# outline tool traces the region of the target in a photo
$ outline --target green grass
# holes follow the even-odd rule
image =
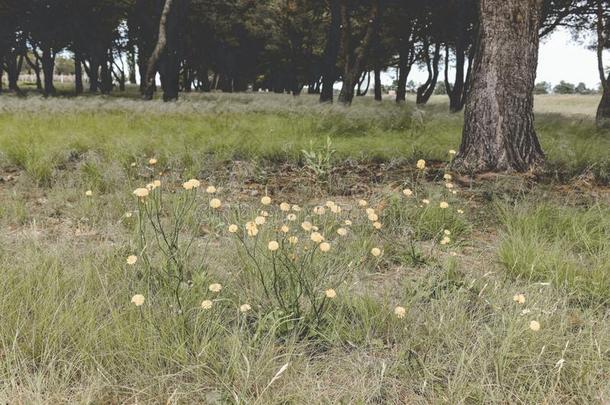
[[[0,118],[0,147],[7,161],[22,167],[41,184],[49,184],[54,169],[66,164],[74,156],[93,151],[107,161],[112,160],[126,165],[133,161],[154,155],[169,165],[179,165],[191,169],[201,166],[205,157],[211,154],[218,159],[263,159],[273,161],[297,161],[302,158],[301,150],[311,147],[322,147],[327,136],[331,137],[339,159],[352,158],[363,160],[389,161],[394,159],[415,160],[422,157],[432,161],[445,159],[447,150],[458,148],[461,130],[461,116],[448,114],[435,103],[422,111],[415,111],[409,106],[396,106],[389,101],[379,105],[365,99],[349,109],[316,105],[314,96],[295,99],[274,95],[194,96],[176,105],[168,105],[155,101],[148,104],[138,101],[110,98],[56,99],[3,99],[6,111]],[[606,152],[610,147],[608,134],[596,130],[590,117],[546,114],[538,116],[537,125],[543,148],[547,152],[548,170],[561,176],[573,176],[588,171],[604,182],[608,181],[610,163]]]
[[[547,173],[538,184],[516,175],[469,183],[455,182],[456,195],[443,185],[449,150],[458,146],[461,117],[445,113],[438,99],[423,111],[359,99],[351,110],[318,105],[312,97],[237,95],[193,95],[175,105],[118,98],[0,99],[0,354],[0,402],[15,403],[603,403],[610,400],[610,325],[607,321],[610,268],[607,134],[595,131],[590,117],[566,114],[565,100],[560,100],[562,115],[553,114],[553,98],[544,98],[546,113],[537,117],[538,130],[549,160]],[[298,255],[306,255],[314,245],[298,224],[307,219],[318,225],[333,249],[305,264],[313,295],[320,300],[328,287],[337,290],[318,323],[282,312],[275,300],[266,298],[253,263],[227,226],[252,220],[263,209],[270,214],[260,231],[257,252],[264,277],[274,278],[273,258],[267,249],[268,240],[283,240],[282,223],[300,238]],[[141,236],[137,213],[143,208],[131,191],[160,178],[164,201],[158,217],[167,229],[182,223],[175,252],[190,283],[174,283],[175,262],[162,252],[163,238],[149,226]],[[322,150],[329,135],[335,152],[328,177],[317,176],[303,157],[302,149]],[[203,182],[192,207],[180,223],[179,201],[186,193],[181,183],[195,176]],[[343,208],[340,214],[314,215],[312,208],[332,199]],[[214,183],[224,207],[212,212],[204,188]],[[277,205],[284,200],[301,206],[296,222],[289,221]],[[375,229],[357,200],[363,199],[374,209],[383,227]],[[434,161],[423,175],[413,167],[419,157]],[[129,303],[136,292],[147,296],[142,308]],[[574,98],[579,115],[592,101]],[[214,299],[213,310],[205,311],[200,306],[202,299]],[[217,296],[207,289],[212,281],[224,285]],[[271,206],[261,206],[260,197],[266,193],[274,199]],[[125,264],[129,254],[139,255],[135,266]],[[370,256],[373,246],[384,250],[381,258]],[[405,318],[394,316],[396,306],[405,307]],[[346,237],[336,235],[339,225],[350,229]],[[444,229],[450,231],[450,243],[441,245]],[[285,294],[296,286],[281,278]],[[533,319],[542,325],[538,332],[528,328]],[[253,308],[244,314],[237,308],[246,302]],[[513,301],[514,294],[526,296],[523,305]],[[182,312],[177,311],[175,292],[181,296]],[[406,186],[414,191],[410,198],[401,193]],[[311,305],[303,299],[301,308],[305,314]],[[155,166],[146,164],[150,156],[159,159]]]
[[[610,300],[610,209],[605,204],[582,208],[539,202],[530,206],[524,204],[512,209],[505,209],[502,213],[502,221],[505,228],[499,250],[499,257],[509,274],[531,281],[550,282],[557,287],[564,288],[567,293],[576,300],[607,304]]]

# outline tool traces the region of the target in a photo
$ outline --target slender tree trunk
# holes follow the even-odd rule
[[[373,0],[370,13],[369,23],[363,38],[352,54],[351,47],[351,23],[349,13],[348,0],[341,0],[341,20],[343,27],[341,42],[344,58],[344,63],[343,84],[338,98],[341,103],[345,105],[351,105],[354,95],[354,87],[362,69],[362,65],[368,53],[378,25],[379,11],[379,0]]]
[[[334,90],[333,87],[337,77],[337,60],[340,48],[341,26],[340,0],[330,0],[330,9],[331,21],[323,58],[322,75],[322,88],[320,94],[320,102],[332,102]]]
[[[55,55],[51,48],[47,46],[42,48],[42,66],[44,77],[44,95],[47,96],[55,94],[55,88],[53,82],[53,77],[55,65]]]
[[[159,60],[165,48],[167,40],[166,33],[166,28],[167,20],[173,0],[166,0],[161,15],[159,25],[158,39],[155,47],[148,61],[145,78],[145,89],[143,97],[146,100],[152,100],[154,90],[155,78],[158,66]]]
[[[127,54],[128,73],[129,83],[133,85],[137,84],[136,71],[136,60],[135,49],[133,45],[132,45],[128,51]]]
[[[380,69],[381,68],[377,67],[374,70],[374,99],[377,101],[382,101],[382,91],[381,84]]]
[[[20,93],[20,89],[18,83],[20,72],[17,61],[18,56],[13,52],[9,52],[5,57],[5,61],[7,70],[8,88],[9,92],[15,92]]]
[[[462,142],[454,163],[456,170],[475,172],[488,171],[526,171],[540,166],[545,159],[534,129],[533,100],[533,91],[537,65],[540,17],[543,0],[479,0],[479,25],[468,100],[466,104]]]
[[[597,19],[596,23],[597,31],[597,44],[596,49],[598,66],[598,70],[602,88],[602,96],[596,112],[596,124],[598,128],[610,128],[610,72],[606,78],[606,76],[603,61],[603,50],[607,40],[604,36],[605,29],[604,24],[603,8],[602,1],[598,0],[597,5]]]
[[[409,44],[410,48],[408,49],[403,49],[399,54],[398,78],[397,82],[396,97],[396,103],[400,104],[406,102],[406,85],[409,74],[412,67],[412,55],[414,51],[413,44]]]
[[[77,95],[82,94],[84,90],[83,86],[82,75],[82,68],[80,52],[76,51],[74,53],[75,75],[75,92]]]
[[[448,69],[449,49],[446,45],[445,80],[445,84],[450,101],[450,112],[458,112],[462,110],[465,102],[464,93],[465,85],[464,78],[465,51],[460,40],[458,40],[455,48],[456,60],[456,66],[455,79],[452,86],[449,82]]]
[[[439,74],[440,50],[440,44],[436,43],[434,52],[431,63],[429,57],[427,58],[428,78],[424,84],[418,88],[417,93],[416,104],[422,105],[427,103],[429,99],[432,95],[436,86]]]

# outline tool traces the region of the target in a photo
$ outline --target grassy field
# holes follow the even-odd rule
[[[205,95],[193,94],[174,104],[113,97],[0,98],[0,402],[9,403],[606,403],[610,401],[610,176],[610,133],[596,131],[592,116],[597,100],[593,97],[544,96],[536,99],[537,129],[548,159],[544,173],[463,177],[450,171],[451,149],[458,149],[462,116],[448,113],[445,99],[436,98],[423,109],[359,99],[351,109],[317,105],[315,98],[265,94]]]

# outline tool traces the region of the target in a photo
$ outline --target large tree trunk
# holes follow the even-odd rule
[[[155,47],[149,58],[146,71],[144,83],[145,83],[145,88],[143,96],[144,100],[152,100],[155,87],[155,81],[159,60],[165,48],[167,40],[166,33],[166,29],[167,19],[170,12],[173,0],[166,0],[161,15],[159,24],[158,39]]]
[[[596,112],[596,124],[598,128],[610,128],[610,72],[606,78],[606,76],[603,61],[603,50],[607,40],[604,36],[605,31],[603,9],[602,1],[598,1],[597,6],[597,19],[596,23],[597,31],[597,45],[596,49],[597,53],[598,70],[602,88],[602,96]]]
[[[478,172],[485,171],[526,171],[540,166],[545,159],[534,129],[533,102],[533,91],[536,73],[538,50],[538,31],[540,23],[540,13],[543,0],[479,0],[479,31],[473,63],[469,95],[466,105],[462,142],[454,163],[455,168],[462,171]]]
[[[322,75],[322,88],[320,94],[320,102],[332,102],[334,90],[333,87],[336,80],[337,70],[336,65],[340,47],[341,18],[340,9],[340,0],[330,0],[330,9],[331,21],[323,58]]]

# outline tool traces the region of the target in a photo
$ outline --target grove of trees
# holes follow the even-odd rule
[[[165,101],[177,100],[181,92],[216,90],[226,92],[261,90],[298,95],[306,88],[308,93],[319,94],[320,102],[333,102],[333,86],[340,81],[339,102],[349,107],[354,98],[367,93],[371,85],[376,101],[382,98],[380,72],[394,67],[397,71],[395,102],[404,103],[411,70],[417,65],[429,73],[426,81],[414,90],[417,104],[425,104],[434,92],[447,94],[451,112],[465,111],[462,145],[454,164],[457,169],[474,171],[501,170],[525,171],[540,165],[544,158],[533,127],[533,94],[549,90],[549,84],[534,85],[539,40],[558,27],[566,27],[576,34],[592,36],[597,56],[602,93],[596,119],[599,127],[610,126],[610,75],[603,62],[604,51],[610,48],[610,0],[171,0],[1,0],[0,5],[0,77],[6,75],[7,88],[0,90],[19,93],[19,75],[25,64],[34,72],[38,88],[48,97],[56,92],[53,77],[60,59],[72,58],[74,66],[74,93],[106,93],[124,90],[127,83],[139,85],[143,99],[152,99],[155,92],[160,90]]]

